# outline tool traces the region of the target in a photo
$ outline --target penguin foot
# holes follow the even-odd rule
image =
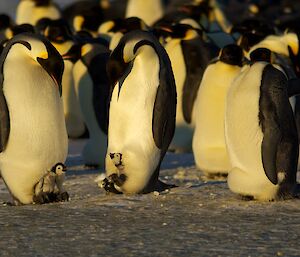
[[[115,188],[115,183],[113,179],[112,178],[111,179],[112,175],[115,175],[117,176],[117,174],[113,174],[106,178],[102,181],[101,186],[106,192],[110,193],[119,194],[123,194]],[[113,178],[116,177],[114,176],[113,176]]]
[[[245,201],[253,201],[254,199],[254,197],[249,195],[240,195],[241,199]]]
[[[43,204],[55,202],[57,201],[57,194],[51,192],[51,193],[40,192],[39,194],[33,196],[33,203],[38,204]]]
[[[60,202],[69,201],[69,195],[65,190],[65,192],[57,194],[57,202]]]
[[[178,187],[179,186],[177,186],[173,184],[167,184],[162,181],[158,180],[156,184],[155,189],[154,191],[163,192],[163,191]]]
[[[125,182],[127,178],[128,177],[124,174],[120,174],[120,176],[119,176],[115,173],[111,175],[107,178],[119,187],[121,187]]]

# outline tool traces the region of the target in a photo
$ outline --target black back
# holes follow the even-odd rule
[[[287,80],[284,74],[269,64],[264,69],[262,75],[259,104],[259,122],[263,132],[262,153],[262,157],[263,165],[266,175],[273,184],[278,184],[278,172],[284,172],[285,176],[284,181],[280,184],[283,188],[287,185],[294,184],[296,179],[298,156],[299,149],[297,131],[292,109],[289,103],[287,88]]]

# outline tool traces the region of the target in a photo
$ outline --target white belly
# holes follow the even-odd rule
[[[224,130],[225,108],[225,104],[227,93],[234,79],[240,71],[240,67],[236,66],[230,66],[219,61],[218,63],[208,66],[204,74],[203,79],[199,88],[194,110],[195,124],[195,130],[193,140],[193,151],[196,164],[198,168],[207,173],[227,173],[230,168],[229,158],[226,148]]]
[[[273,198],[277,191],[277,186],[274,186],[267,178],[264,171],[262,163],[261,147],[263,136],[258,120],[259,108],[260,84],[262,71],[265,64],[259,64],[253,65],[250,73],[248,66],[233,84],[228,94],[226,109],[225,128],[225,132],[226,142],[232,168],[228,177],[228,184],[230,189],[234,192],[244,195],[251,195],[258,199],[268,200]]]
[[[3,89],[7,102],[10,118],[10,131],[8,143],[5,151],[0,154],[0,160],[1,174],[13,195],[24,203],[28,203],[32,202],[33,187],[45,173],[48,170],[57,163],[65,161],[67,154],[68,142],[64,118],[62,101],[59,95],[58,89],[47,73],[38,65],[26,67],[22,67],[17,65],[10,66],[8,61],[4,68],[4,82]]]

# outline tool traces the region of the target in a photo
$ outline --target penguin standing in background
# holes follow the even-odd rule
[[[1,71],[0,81],[1,81],[0,101],[1,109],[0,134],[1,138],[0,151],[0,167],[1,175],[16,203],[27,204],[33,203],[34,191],[34,187],[45,174],[46,171],[51,169],[57,163],[64,163],[67,157],[68,143],[68,139],[65,125],[61,95],[61,84],[64,65],[61,57],[57,51],[48,40],[43,37],[32,34],[26,34],[25,33],[16,36],[7,43],[0,57]]]
[[[58,6],[51,0],[21,0],[17,7],[16,16],[16,23],[19,24],[28,23],[32,25],[35,25],[38,21],[39,20],[43,18],[58,19],[61,17],[61,14]]]
[[[259,200],[269,201],[293,196],[296,185],[296,176],[299,147],[298,142],[297,131],[292,109],[289,102],[288,95],[288,84],[286,76],[279,70],[269,63],[271,52],[267,49],[259,49],[251,53],[250,57],[252,64],[245,67],[232,84],[227,96],[225,118],[225,136],[228,153],[232,167],[228,176],[228,185],[231,191],[240,195],[253,198]]]
[[[73,70],[74,85],[76,94],[79,102],[84,121],[87,127],[89,134],[89,138],[83,150],[82,155],[84,163],[89,166],[96,166],[100,168],[104,168],[105,158],[107,146],[108,106],[109,84],[106,72],[106,66],[110,53],[107,47],[96,43],[88,43],[82,44],[74,45],[64,57],[66,59],[76,56],[76,55],[81,57],[75,62]]]
[[[231,44],[233,45],[228,45],[221,50],[219,60],[209,65],[205,71],[203,77],[201,84],[199,88],[194,108],[195,130],[193,138],[193,150],[196,166],[208,176],[212,176],[222,174],[227,174],[230,169],[230,164],[225,142],[224,130],[225,105],[227,93],[235,77],[239,74],[242,67],[243,52],[239,46]]]
[[[160,19],[164,14],[165,7],[163,1],[161,0],[128,0],[125,17],[127,18],[130,17],[137,17],[145,21],[145,23],[149,26],[153,25],[153,23]]]
[[[194,129],[194,120],[192,119],[192,115],[194,104],[199,86],[205,69],[211,60],[212,59],[217,56],[219,49],[212,43],[204,41],[201,31],[186,24],[175,24],[177,25],[169,26],[165,25],[159,28],[158,29],[158,33],[163,33],[166,41],[165,48],[169,56],[174,74],[176,84],[177,96],[176,128],[174,136],[169,149],[175,150],[177,152],[187,152],[192,150],[192,141]]]
[[[106,159],[106,178],[103,182],[103,187],[111,192],[119,192],[127,194],[146,193],[156,190],[160,191],[171,187],[158,180],[160,165],[171,141],[175,130],[176,102],[176,88],[170,60],[165,50],[151,33],[142,31],[133,31],[124,35],[124,36],[111,54],[107,67],[110,80],[111,90],[109,113],[108,144]]]
[[[64,58],[64,70],[62,82],[62,94],[67,131],[70,138],[78,138],[85,134],[86,129],[85,125],[78,100],[76,94],[74,86],[73,71],[74,63],[79,59],[75,58]],[[72,33],[66,21],[62,19],[54,20],[46,18],[39,20],[36,26],[39,33],[46,37],[54,46],[63,57],[71,48],[75,43],[73,39]]]

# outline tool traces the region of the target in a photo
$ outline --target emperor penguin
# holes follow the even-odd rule
[[[82,152],[83,162],[88,166],[97,166],[101,169],[104,169],[107,144],[108,111],[109,84],[106,70],[106,66],[110,52],[107,47],[97,43],[86,43],[84,44],[78,44],[71,48],[64,58],[69,58],[79,53],[80,58],[75,62],[73,70],[74,86],[76,94],[84,121],[87,127],[89,134],[89,138]]]
[[[36,25],[37,21],[43,18],[58,19],[61,17],[61,13],[58,6],[51,0],[21,0],[18,5],[17,7],[16,14],[16,23],[19,24],[28,23],[32,25]]]
[[[162,0],[128,0],[125,17],[127,18],[130,17],[138,17],[145,21],[145,23],[149,26],[153,25],[154,22],[158,20],[163,16],[165,9],[165,8],[164,4]]]
[[[267,61],[264,56],[270,55],[270,50],[267,49],[253,52],[250,56],[251,60],[251,65],[245,66],[232,84],[227,96],[225,116],[225,138],[231,166],[228,176],[228,185],[231,191],[240,195],[252,198],[259,200],[268,201],[287,198],[293,196],[296,185],[296,176],[299,147],[298,142],[297,131],[292,109],[289,102],[288,95],[288,82],[285,74]]]
[[[230,44],[221,49],[218,60],[209,64],[204,73],[202,81],[197,93],[193,115],[195,120],[195,129],[193,137],[193,152],[196,165],[202,172],[209,176],[213,176],[223,174],[227,174],[231,167],[226,147],[224,132],[225,108],[226,97],[232,83],[240,72],[242,67],[243,55],[242,49],[238,45]]]
[[[124,35],[110,57],[107,67],[111,88],[110,104],[109,111],[108,144],[106,159],[106,178],[103,182],[103,187],[112,192],[119,192],[127,194],[146,193],[156,190],[163,190],[171,187],[161,182],[158,178],[161,163],[171,141],[175,130],[176,102],[176,89],[175,82],[170,61],[165,50],[159,42],[151,33],[142,31],[133,31]]]
[[[78,138],[84,135],[86,128],[81,111],[79,102],[77,98],[74,86],[73,70],[75,62],[77,61],[77,59],[69,58],[64,58],[64,70],[62,82],[62,94],[66,124],[68,135],[71,138]],[[36,26],[40,34],[44,36],[50,41],[60,54],[64,57],[75,43],[73,37],[71,30],[68,24],[65,20],[61,19],[56,20],[52,20],[48,18],[43,19],[39,20]]]
[[[29,204],[33,203],[34,193],[35,186],[44,175],[57,163],[64,163],[67,156],[68,144],[68,140],[64,118],[62,101],[61,96],[61,84],[64,65],[61,57],[57,51],[48,40],[41,36],[24,33],[16,36],[7,43],[0,57],[1,71],[0,82],[1,80],[0,102],[1,106],[0,110],[1,114],[0,131],[1,138],[0,151],[0,167],[1,175],[5,183],[16,203],[25,204]]]
[[[194,28],[190,25],[184,24],[176,24],[172,26],[163,25],[160,29],[165,32],[166,41],[165,48],[170,58],[175,79],[178,100],[177,103],[176,127],[174,136],[169,149],[175,150],[177,152],[188,152],[192,150],[192,141],[194,129],[194,122],[192,118],[192,115],[194,104],[204,71],[210,61],[218,55],[219,48],[210,42],[205,41],[202,37],[202,32],[198,29]]]

